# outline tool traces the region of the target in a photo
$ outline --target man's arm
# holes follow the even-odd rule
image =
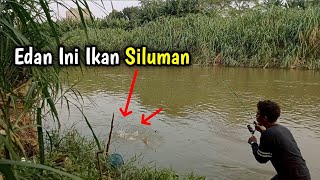
[[[267,151],[262,150],[266,148],[263,148],[263,145],[262,147],[260,143],[260,148],[259,145],[256,143],[252,143],[251,148],[252,146],[252,150],[256,160],[260,163],[266,163],[271,159],[272,155],[272,153]]]
[[[260,163],[267,163],[272,157],[272,146],[273,142],[271,134],[264,131],[262,133],[261,131],[260,144],[259,146],[257,143],[257,139],[253,136],[249,138],[248,143],[250,143],[252,148],[252,150],[256,160]]]

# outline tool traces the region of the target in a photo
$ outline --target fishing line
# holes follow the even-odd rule
[[[226,80],[222,80],[223,82],[230,90],[236,97],[237,99],[241,104],[245,110],[249,115],[252,119],[254,119],[252,115],[248,110],[244,104],[239,97],[233,90],[225,81]],[[250,131],[252,135],[254,134],[255,130],[251,125],[247,125],[248,130]],[[252,122],[254,123],[252,124],[257,125],[255,121]]]

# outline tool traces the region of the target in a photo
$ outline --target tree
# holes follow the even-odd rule
[[[107,16],[107,19],[118,19],[125,18],[125,14],[124,16],[123,12],[115,10],[111,10],[113,11]]]
[[[131,20],[137,17],[138,14],[140,9],[138,8],[140,7],[127,7],[123,9],[122,12],[125,18],[129,20]]]
[[[199,4],[200,3],[202,7],[203,8],[220,10],[227,9],[243,9],[256,6],[260,3],[259,2],[258,0],[200,0]]]

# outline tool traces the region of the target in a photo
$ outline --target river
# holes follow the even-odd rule
[[[259,100],[270,99],[279,103],[282,109],[282,113],[279,119],[280,123],[288,127],[293,133],[310,170],[313,179],[320,179],[320,157],[317,153],[320,148],[320,71],[243,68],[217,67],[134,67],[120,66],[109,68],[89,68],[83,72],[70,70],[68,74],[63,76],[69,83],[65,83],[66,88],[77,82],[75,88],[82,94],[84,103],[83,110],[94,129],[100,138],[107,139],[112,115],[115,114],[115,125],[111,147],[111,151],[119,153],[128,161],[134,154],[143,155],[143,162],[154,161],[158,167],[172,168],[180,174],[185,174],[192,171],[196,174],[205,176],[209,179],[270,179],[275,173],[271,163],[261,164],[255,161],[250,147],[246,140],[251,136],[246,127],[254,120],[256,109],[256,104]],[[70,117],[68,117],[67,107],[60,110],[61,117],[64,117],[63,121],[64,127],[70,127],[73,123],[85,135],[90,135],[90,131],[77,109],[70,107]],[[129,107],[134,112],[127,117],[123,118],[118,108],[125,106],[131,82],[135,69],[139,71]],[[147,126],[140,123],[141,115],[149,116],[160,107],[162,111],[150,120],[151,125]],[[234,92],[238,95],[239,99],[232,93]],[[254,134],[259,138],[259,133]]]

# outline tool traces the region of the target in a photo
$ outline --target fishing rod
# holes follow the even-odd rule
[[[254,119],[252,115],[248,110],[244,104],[239,97],[233,90],[225,81],[224,79],[223,82],[230,90],[236,97],[237,99],[241,104],[244,108],[245,110],[249,115],[252,119]],[[247,127],[249,131],[252,135],[255,133],[255,129],[249,124],[248,123]],[[254,125],[258,125],[257,124],[254,120],[253,123]]]

